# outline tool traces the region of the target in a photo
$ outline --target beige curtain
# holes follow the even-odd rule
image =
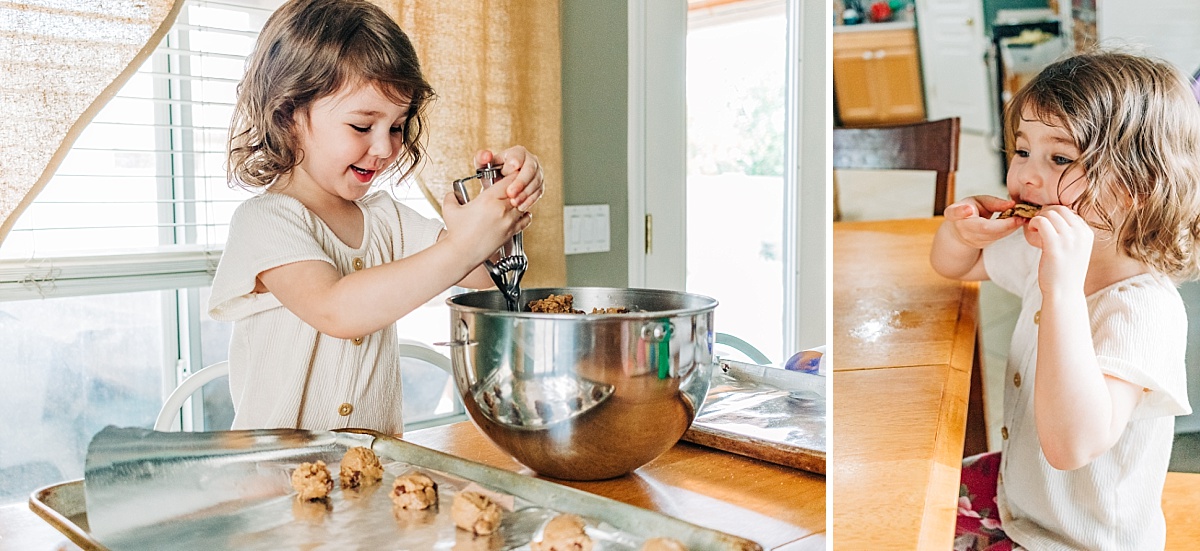
[[[414,43],[425,74],[439,96],[430,111],[427,141],[429,162],[417,178],[426,195],[437,207],[455,179],[474,174],[473,153],[482,148],[499,150],[518,143],[538,155],[545,172],[546,193],[533,210],[534,221],[523,237],[531,265],[522,283],[523,287],[564,286],[566,279],[562,218],[561,57],[559,0],[503,0],[460,2],[433,2],[426,0],[373,0],[393,15]]]
[[[174,22],[183,0],[89,0],[74,2],[29,0],[0,3],[0,243],[19,217],[51,177],[81,131],[145,60]]]

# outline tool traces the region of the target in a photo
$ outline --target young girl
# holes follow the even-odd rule
[[[1075,56],[1049,66],[1014,97],[1005,115],[1005,138],[1009,148],[1008,199],[978,195],[949,206],[931,251],[932,266],[943,276],[967,280],[988,279],[1023,298],[1006,369],[1001,453],[965,461],[957,549],[1072,549],[1105,550],[1163,549],[1165,533],[1161,494],[1172,445],[1174,416],[1190,413],[1185,382],[1186,315],[1174,282],[1197,277],[1200,265],[1197,249],[1200,227],[1200,110],[1183,78],[1167,64],[1119,52]],[[992,215],[1022,202],[1042,207],[1034,218],[992,219]]]
[[[230,179],[264,191],[240,205],[232,218],[227,244],[215,277],[209,305],[212,318],[235,322],[229,349],[230,387],[235,407],[234,429],[290,427],[313,429],[364,427],[397,434],[402,431],[401,382],[394,322],[453,285],[482,289],[493,285],[481,263],[532,220],[528,210],[542,194],[542,174],[537,158],[518,146],[496,154],[483,150],[475,156],[476,167],[491,162],[502,166],[502,178],[464,206],[449,193],[442,203],[445,228],[394,201],[385,190],[369,193],[378,174],[394,170],[408,176],[420,161],[425,108],[433,96],[408,38],[386,14],[365,0],[294,0],[277,9],[261,33],[239,89],[229,146]]]

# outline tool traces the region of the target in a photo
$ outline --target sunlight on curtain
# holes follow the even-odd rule
[[[0,4],[0,75],[4,75],[0,82],[0,242],[51,176],[81,130],[148,56],[174,21],[180,2],[169,0],[91,0],[73,3],[59,0],[27,0]]]
[[[501,2],[434,2],[410,0],[374,0],[395,17],[416,47],[424,73],[439,96],[431,108],[427,141],[429,163],[423,168],[419,181],[428,198],[437,205],[449,190],[452,180],[473,174],[472,156],[480,147],[498,150],[518,143],[538,155],[545,170],[546,194],[534,209],[534,223],[525,232],[525,245],[531,266],[522,283],[525,287],[565,285],[566,273],[563,238],[560,9],[558,0],[528,0]]]

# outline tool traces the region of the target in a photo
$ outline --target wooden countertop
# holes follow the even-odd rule
[[[948,280],[934,273],[927,260],[933,235],[941,218],[915,220],[835,223],[833,235],[833,420],[834,432],[831,468],[834,549],[948,549],[952,547],[977,322],[978,284]]]
[[[825,477],[807,472],[691,444],[680,442],[657,459],[627,475],[610,480],[587,482],[549,480],[636,506],[656,511],[702,526],[747,538],[760,543],[766,549],[825,551],[826,508]],[[469,421],[407,433],[403,439],[420,445],[499,468],[531,475],[531,471],[513,460],[493,444]]]

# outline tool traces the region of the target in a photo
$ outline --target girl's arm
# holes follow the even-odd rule
[[[973,196],[946,207],[944,221],[935,235],[930,257],[931,264],[936,272],[947,278],[972,281],[989,279],[982,260],[982,249],[987,245],[1005,236],[1020,227],[1021,221],[1015,217],[1003,220],[990,220],[991,214],[1016,204],[1010,200],[987,196]]]
[[[1034,415],[1042,450],[1051,466],[1061,470],[1072,470],[1086,465],[1112,447],[1122,434],[1142,393],[1141,387],[1103,374],[1100,370],[1093,343],[1084,287],[1094,235],[1085,220],[1063,206],[1047,207],[1031,224],[1034,244],[1043,250],[1039,274],[1043,298],[1039,323],[1037,369],[1034,384]]]
[[[497,250],[501,242],[528,225],[530,217],[511,206],[504,186],[492,186],[466,205],[458,205],[452,193],[443,200],[443,214],[449,230],[434,245],[412,256],[342,276],[335,267],[323,261],[305,261],[284,265],[262,272],[259,276],[262,286],[255,291],[271,291],[284,306],[318,331],[337,338],[354,338],[370,334],[391,324],[461,280],[481,287],[491,284],[485,273],[481,281],[472,272],[478,272],[482,261]]]

